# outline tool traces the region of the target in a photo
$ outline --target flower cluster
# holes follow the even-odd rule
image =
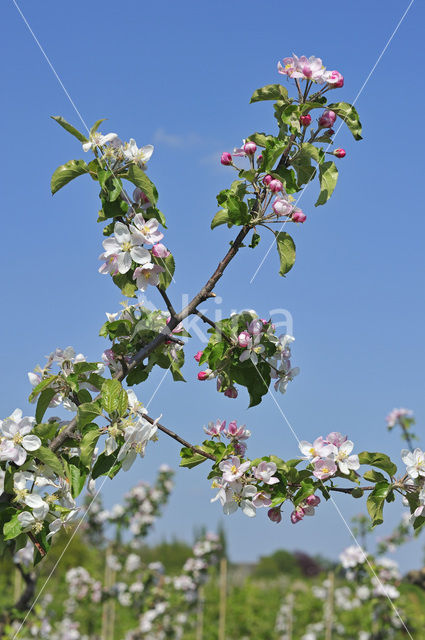
[[[353,442],[349,440],[339,432],[332,432],[324,439],[321,435],[312,443],[303,440],[299,444],[300,452],[313,464],[314,468],[313,474],[316,478],[323,480],[335,475],[338,471],[345,475],[349,475],[351,471],[357,470],[360,465],[358,455],[350,455],[354,446]]]
[[[321,59],[314,56],[309,57],[303,56],[297,57],[294,53],[292,57],[287,57],[283,59],[283,65],[278,61],[278,72],[291,78],[310,81],[320,84],[326,83],[329,88],[341,88],[344,84],[344,79],[341,73],[335,70],[331,71],[327,71],[323,64]]]
[[[395,408],[387,415],[386,420],[388,429],[392,429],[399,423],[406,418],[412,418],[413,414],[412,410],[404,408]]]

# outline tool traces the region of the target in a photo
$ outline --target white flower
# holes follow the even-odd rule
[[[27,531],[32,530],[36,533],[38,533],[42,530],[44,521],[49,511],[49,506],[44,502],[43,505],[39,507],[34,508],[32,513],[28,511],[24,511],[18,514],[18,520],[20,523],[23,531]]]
[[[403,461],[407,467],[407,473],[412,479],[416,479],[420,475],[425,477],[425,455],[423,451],[418,448],[416,448],[413,453],[406,449],[402,449],[401,456]]]
[[[334,460],[337,464],[342,474],[349,475],[350,470],[357,470],[360,466],[358,455],[349,455],[353,449],[354,445],[352,441],[347,440],[341,444],[335,455]]]
[[[152,425],[142,418],[133,426],[127,427],[124,432],[124,438],[125,442],[121,448],[117,457],[117,462],[122,461],[122,467],[125,472],[131,467],[137,456],[139,454],[144,457],[145,448],[149,440],[153,438],[157,430],[156,424]]]
[[[256,517],[256,509],[251,499],[259,492],[254,485],[247,485],[243,487],[240,483],[236,482],[226,487],[222,487],[215,498],[212,499],[211,502],[219,500],[223,508],[224,515],[230,515],[236,511],[240,507],[245,515],[249,517]]]
[[[357,545],[353,545],[348,547],[340,554],[339,558],[344,569],[353,568],[359,564],[366,562],[366,557],[365,553],[361,547]]]
[[[242,476],[245,471],[250,468],[250,461],[247,461],[241,464],[239,457],[233,455],[232,457],[221,462],[220,461],[219,467],[223,474],[223,480],[226,482],[233,482]]]
[[[239,358],[240,361],[243,362],[250,359],[252,363],[256,366],[258,362],[258,354],[262,354],[266,348],[261,343],[261,335],[254,335],[251,345],[246,348],[241,354]]]
[[[279,482],[279,479],[273,476],[276,472],[277,468],[276,464],[273,462],[269,462],[263,461],[255,468],[253,468],[255,478],[269,485],[275,484]]]
[[[142,214],[136,214],[133,219],[130,228],[131,232],[140,237],[142,243],[152,244],[156,244],[164,237],[163,233],[158,230],[159,223],[156,219],[152,219],[145,221]]]
[[[91,149],[95,149],[99,147],[103,146],[108,143],[118,144],[120,143],[117,133],[110,133],[103,136],[100,132],[96,132],[91,135],[89,141],[81,144],[85,153]]]
[[[148,263],[136,268],[133,275],[133,279],[136,279],[137,286],[140,291],[144,292],[148,285],[155,286],[159,285],[160,278],[160,274],[165,270],[161,266]]]
[[[332,446],[325,442],[322,436],[320,436],[312,443],[307,441],[303,441],[299,442],[299,448],[301,452],[305,457],[305,459],[309,460],[314,463],[321,458],[326,458],[330,456],[334,449]]]
[[[129,228],[121,222],[117,222],[114,227],[114,236],[106,238],[103,242],[105,251],[99,258],[106,261],[112,255],[116,256],[118,271],[123,274],[128,272],[131,267],[132,260],[139,264],[145,264],[151,261],[151,256],[149,251],[141,246],[142,241],[140,236],[130,232]]]
[[[47,540],[54,535],[64,526],[75,518],[79,510],[80,509],[73,509],[66,515],[56,519],[49,524],[49,533],[47,536]]]
[[[145,164],[148,162],[152,155],[154,149],[153,145],[145,145],[144,147],[138,148],[136,142],[133,138],[130,138],[129,142],[124,145],[124,155],[127,161],[132,162],[136,162],[143,169],[145,168]]]
[[[1,441],[0,448],[0,460],[5,461],[9,460],[14,462],[17,466],[21,466],[25,461],[27,457],[27,451],[36,451],[41,445],[41,441],[36,435],[28,435],[35,424],[35,418],[31,417],[22,417],[22,410],[16,409],[10,417],[0,422],[0,434],[5,438]]]

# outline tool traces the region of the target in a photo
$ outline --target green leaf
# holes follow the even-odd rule
[[[93,454],[98,440],[100,436],[100,431],[98,426],[94,424],[89,424],[84,434],[80,444],[80,460],[83,465],[89,469],[91,465]]]
[[[15,513],[10,521],[5,523],[3,527],[4,540],[8,540],[13,539],[22,533],[22,527],[18,519],[18,513]]]
[[[118,410],[119,405],[123,405],[123,401],[120,397],[123,390],[120,382],[116,379],[109,379],[111,380],[106,380],[102,386],[101,392],[102,394],[101,401],[102,405],[106,412],[110,414]]]
[[[325,157],[325,153],[324,153],[323,149],[317,147],[312,144],[308,143],[303,143],[301,149],[301,153],[307,155],[314,160],[319,164],[323,162]]]
[[[344,102],[340,102],[336,103],[328,104],[327,109],[328,109],[333,111],[344,120],[356,140],[361,140],[362,138],[361,134],[362,130],[362,127],[357,110],[351,104]]]
[[[188,447],[183,447],[180,452],[180,455],[182,459],[179,466],[183,467],[192,468],[204,462],[207,458],[198,453],[194,452]],[[197,447],[200,448],[202,451],[202,447]]]
[[[140,188],[146,195],[152,204],[156,203],[158,196],[158,194],[155,186],[150,180],[142,169],[138,165],[132,164],[129,168],[127,173],[120,176],[132,182],[136,186]]]
[[[109,477],[113,477],[121,467],[121,462],[117,463],[116,461],[116,457],[113,455],[106,456],[105,453],[99,454],[99,456],[93,468],[91,475],[93,480],[102,475],[108,475]]]
[[[34,428],[32,432],[33,434],[38,436],[42,441],[45,441],[53,439],[57,431],[59,426],[59,422],[49,422],[37,424]]]
[[[72,497],[75,498],[79,496],[84,486],[87,474],[84,470],[82,471],[76,464],[70,463],[67,465],[68,469],[68,477],[70,485]]]
[[[41,393],[38,399],[35,415],[36,422],[38,423],[42,422],[43,417],[49,405],[53,398],[57,394],[55,390],[51,388],[45,388]]]
[[[238,195],[230,195],[226,201],[226,207],[228,212],[229,218],[232,223],[236,225],[243,225],[250,221],[250,216],[248,212],[248,208],[247,203],[239,199]]]
[[[39,393],[50,385],[57,377],[56,375],[52,375],[42,380],[32,391],[29,397],[29,401],[32,402]]]
[[[324,205],[331,196],[335,188],[338,177],[338,170],[334,162],[328,161],[320,165],[319,166],[319,174],[320,186],[321,190],[318,199],[315,204],[315,206]]]
[[[90,132],[90,136],[92,136],[98,129],[101,123],[105,121],[107,119],[103,118],[96,121],[95,124],[91,127]]]
[[[367,499],[367,508],[370,516],[372,520],[372,526],[375,526],[383,522],[383,509],[385,502],[385,500],[391,487],[391,485],[387,482],[378,482],[374,490],[369,495]]]
[[[130,271],[125,274],[116,274],[113,278],[114,283],[118,286],[125,297],[136,297],[137,284],[131,278]]]
[[[82,143],[87,142],[88,140],[85,136],[74,127],[70,124],[61,116],[52,116],[50,117],[54,120],[61,126],[75,137]]]
[[[80,428],[90,423],[100,415],[102,414],[102,407],[99,401],[93,401],[93,402],[81,404],[78,408],[78,412],[77,416],[78,420],[78,424]]]
[[[153,257],[153,262],[159,266],[163,267],[164,271],[159,275],[159,287],[164,290],[168,288],[172,281],[175,270],[175,263],[173,255],[171,254],[165,258]]]
[[[308,184],[314,177],[316,173],[316,168],[312,166],[311,162],[311,158],[308,154],[301,152],[297,154],[291,163],[294,168],[297,175],[297,185],[298,189],[304,184]]]
[[[232,224],[229,217],[229,212],[225,209],[220,209],[216,214],[213,219],[211,223],[211,229],[215,229],[214,228],[223,224],[229,224],[230,227]]]
[[[363,474],[363,478],[368,481],[374,482],[375,483],[382,482],[386,482],[386,480],[385,476],[381,473],[377,471],[373,470],[369,470]]]
[[[312,479],[308,480],[301,481],[301,487],[294,497],[294,506],[298,506],[301,502],[314,493],[315,489]]]
[[[266,147],[262,154],[263,156],[262,169],[267,172],[271,172],[279,158],[281,157],[287,146],[287,141],[280,140],[276,138],[272,138],[266,142]]]
[[[283,86],[279,84],[270,84],[272,85],[267,85],[255,91],[254,92],[251,98],[250,103],[267,100],[281,100],[289,103],[288,97],[288,93],[287,89]],[[252,140],[252,137],[248,138]]]
[[[92,372],[96,371],[99,367],[99,363],[79,362],[73,365],[74,372],[78,374],[85,373],[90,371]]]
[[[276,244],[279,256],[280,262],[280,266],[279,275],[283,276],[290,271],[293,266],[295,262],[296,252],[295,244],[291,236],[285,232],[275,232]]]
[[[68,183],[77,177],[89,171],[87,164],[82,160],[71,160],[63,165],[59,166],[55,171],[51,179],[51,192],[54,194]]]
[[[252,236],[251,242],[248,246],[251,248],[254,248],[259,244],[260,240],[260,235],[254,232]]]
[[[397,471],[397,467],[391,460],[388,456],[382,453],[376,452],[370,452],[364,451],[359,454],[359,460],[360,464],[371,465],[379,468],[385,471],[389,474],[390,478],[394,476]]]
[[[39,461],[48,466],[58,475],[61,477],[65,477],[65,472],[62,464],[60,460],[54,452],[47,447],[42,446],[33,453],[33,454]]]
[[[251,134],[247,139],[254,142],[258,146],[263,148],[266,147],[267,141],[270,140],[274,140],[274,136],[263,134],[265,133],[260,133],[256,132],[256,133]]]

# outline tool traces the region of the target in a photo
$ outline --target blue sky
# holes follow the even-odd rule
[[[211,233],[208,226],[216,211],[215,196],[234,176],[217,162],[221,151],[231,150],[253,131],[275,130],[270,104],[248,105],[254,89],[282,79],[276,72],[276,61],[292,53],[321,56],[326,67],[340,69],[346,80],[337,98],[353,101],[409,3],[392,1],[384,4],[361,1],[330,8],[308,0],[300,7],[295,3],[217,2],[74,2],[66,7],[50,0],[38,4],[26,0],[18,4],[88,126],[101,117],[109,118],[101,130],[156,146],[148,171],[160,191],[160,206],[167,216],[166,243],[177,259],[176,281],[168,291],[177,306],[183,294],[194,294],[209,276],[234,234],[223,226]],[[293,360],[302,373],[276,401],[300,438],[310,439],[337,429],[354,440],[356,450],[385,450],[399,460],[400,442],[396,434],[386,434],[385,416],[395,405],[414,408],[420,434],[425,420],[423,319],[424,225],[422,198],[423,153],[418,134],[421,130],[424,80],[417,70],[425,8],[417,1],[411,8],[356,103],[364,126],[364,140],[356,142],[342,129],[337,144],[347,149],[335,194],[326,207],[314,208],[317,184],[310,185],[301,199],[308,221],[291,229],[297,245],[297,263],[286,279],[279,278],[277,255],[272,250],[251,285],[250,281],[271,241],[265,236],[256,251],[244,250],[217,287],[224,316],[233,309],[254,308],[264,317],[274,308],[287,308],[293,319]],[[7,28],[0,44],[3,60],[3,147],[1,175],[3,205],[2,282],[1,415],[9,415],[16,406],[32,410],[25,401],[29,391],[26,374],[55,347],[71,345],[95,360],[107,344],[97,335],[106,311],[116,311],[122,298],[109,279],[97,273],[102,231],[96,223],[98,204],[96,185],[87,178],[77,180],[52,198],[48,187],[53,169],[70,159],[84,157],[80,145],[48,117],[59,114],[82,128],[77,115],[11,0],[1,4],[0,15]],[[242,514],[224,519],[217,504],[213,504],[205,467],[178,471],[174,495],[151,539],[175,535],[190,541],[194,527],[203,523],[215,529],[220,519],[224,520],[232,559],[249,561],[283,546],[334,556],[352,540],[332,504],[321,505],[315,518],[292,526],[287,513],[279,527],[268,522],[264,513],[249,523]],[[149,412],[193,442],[202,439],[202,424],[218,417],[244,422],[254,432],[248,453],[253,456],[274,452],[286,459],[297,455],[297,444],[271,395],[257,408],[247,410],[247,395],[232,401],[215,392],[214,383],[198,383],[192,356],[203,344],[194,337],[187,348],[186,385],[166,377],[150,403]],[[178,447],[164,436],[131,471],[105,484],[105,501],[109,506],[139,479],[151,480],[161,461],[177,467]],[[422,545],[420,540],[399,552],[403,568],[417,567]],[[366,505],[343,496],[336,500],[347,521]],[[147,404],[164,374],[160,370],[136,393]],[[398,509],[390,504],[387,523],[376,533],[383,536],[397,521]],[[149,300],[161,306],[155,292]],[[203,307],[212,314],[215,302]]]

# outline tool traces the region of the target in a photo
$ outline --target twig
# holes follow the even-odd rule
[[[215,456],[204,451],[196,447],[185,440],[169,429],[155,421],[150,416],[144,415],[143,417],[152,425],[155,423],[159,430],[160,430],[181,444],[191,449],[192,451],[212,460],[215,462],[216,460]]]

